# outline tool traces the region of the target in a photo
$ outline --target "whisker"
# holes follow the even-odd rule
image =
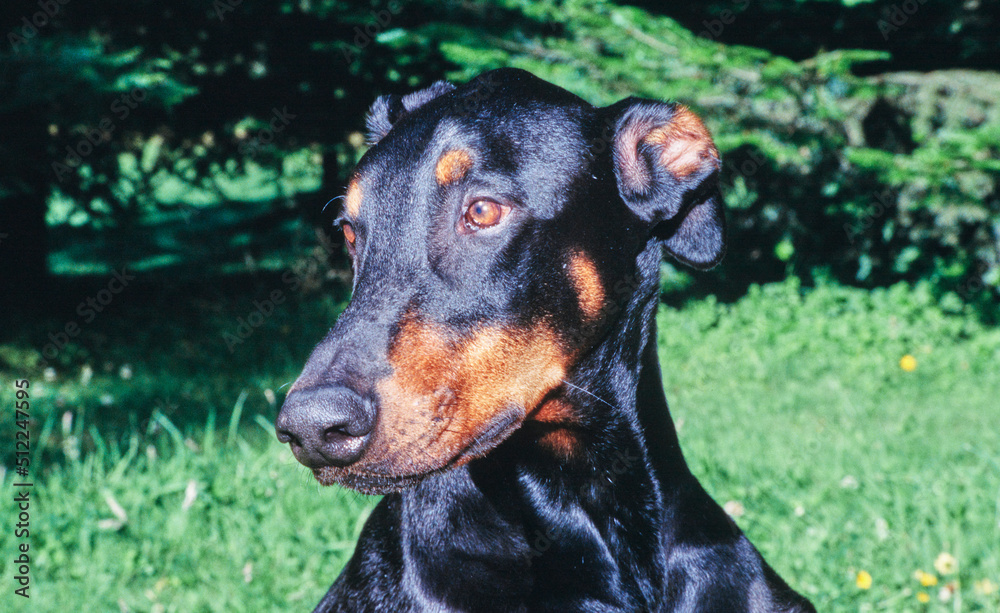
[[[575,385],[569,382],[562,378],[562,382],[566,385],[570,387],[580,391],[594,398],[610,407],[614,409],[620,410],[620,408],[610,403],[596,395],[581,387]]]
[[[341,195],[333,198],[326,203],[322,209],[322,211],[325,211],[328,205],[333,202],[337,200],[341,200],[347,197],[345,195]]]

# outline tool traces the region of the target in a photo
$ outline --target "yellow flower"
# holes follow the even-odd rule
[[[930,600],[930,596],[925,592],[922,591],[917,593],[917,598],[920,603],[928,603]]]
[[[949,553],[945,552],[941,552],[937,557],[934,563],[935,569],[940,573],[946,575],[954,573],[957,568],[957,561],[955,557]]]
[[[987,596],[995,593],[1000,590],[1000,586],[989,579],[984,579],[974,582],[974,588],[975,592],[981,595]]]
[[[913,576],[919,581],[922,586],[927,587],[936,585],[938,583],[938,579],[935,575],[925,572],[921,570],[917,570]]]
[[[915,357],[909,354],[905,354],[900,360],[899,364],[900,368],[906,372],[913,372],[917,367],[917,361]]]
[[[868,590],[872,586],[873,580],[871,574],[864,570],[862,570],[857,573],[856,582],[858,588],[864,590]]]

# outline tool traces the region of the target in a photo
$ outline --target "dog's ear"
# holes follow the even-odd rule
[[[719,154],[705,125],[693,112],[681,105],[631,98],[608,108],[614,129],[613,160],[619,191],[626,204],[640,217],[651,224],[651,235],[662,239],[665,249],[676,259],[698,269],[710,269],[721,260],[725,250],[725,225],[718,179],[720,164]]]
[[[368,145],[374,145],[384,137],[396,122],[404,116],[437,97],[454,90],[455,86],[445,81],[439,81],[426,88],[404,96],[392,95],[384,95],[377,98],[370,108],[366,120],[366,125],[368,132]]]

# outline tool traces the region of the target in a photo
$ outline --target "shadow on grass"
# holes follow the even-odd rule
[[[46,464],[64,457],[67,438],[74,441],[84,453],[103,443],[118,444],[136,432],[145,437],[172,423],[182,434],[201,429],[211,420],[225,427],[238,401],[243,420],[273,419],[283,399],[282,388],[294,380],[315,344],[327,333],[348,298],[350,288],[324,265],[188,281],[143,274],[118,293],[107,292],[110,276],[61,279],[58,294],[67,298],[50,315],[37,319],[21,313],[0,339],[0,379],[5,390],[13,388],[13,380],[28,379],[31,385],[31,424],[34,450]],[[0,427],[13,429],[13,411],[0,416]]]

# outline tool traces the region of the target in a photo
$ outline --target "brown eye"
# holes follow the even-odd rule
[[[466,227],[472,230],[477,230],[492,227],[499,223],[506,215],[510,208],[490,200],[481,199],[473,202],[468,208],[463,217]]]
[[[353,256],[355,249],[356,234],[353,227],[350,223],[345,222],[340,225],[350,252]]]

